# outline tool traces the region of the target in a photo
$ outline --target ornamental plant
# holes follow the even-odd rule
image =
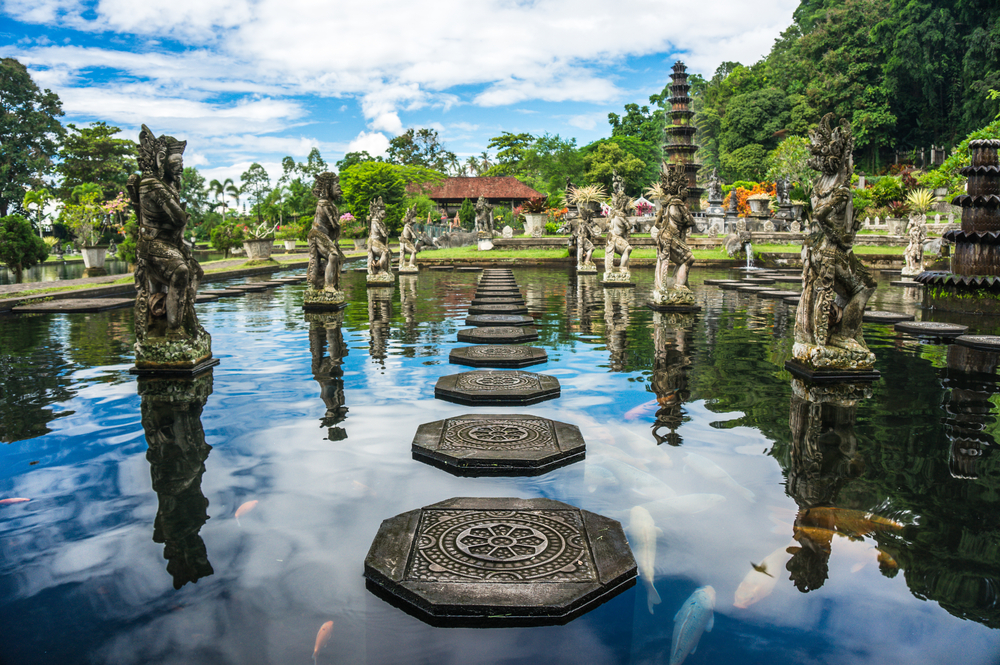
[[[547,197],[543,196],[541,197],[536,197],[528,199],[522,206],[522,213],[535,214],[541,214],[547,211]]]
[[[339,219],[341,226],[341,234],[347,238],[354,239],[363,238],[367,231],[366,225],[348,212],[342,215]]]
[[[23,217],[19,215],[11,215],[0,218],[0,262],[4,263],[14,274],[16,284],[23,280],[23,271],[45,260],[49,253],[49,248],[41,238],[34,234],[30,223]]]
[[[925,214],[935,206],[943,200],[935,195],[930,189],[920,188],[909,192],[906,197],[906,203],[909,207],[911,211],[919,215]]]
[[[232,222],[228,222],[217,226],[211,230],[210,243],[216,250],[224,252],[224,258],[228,259],[230,251],[234,248],[241,246],[245,237],[245,226]]]

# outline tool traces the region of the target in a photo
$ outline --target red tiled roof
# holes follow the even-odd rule
[[[451,177],[444,181],[441,185],[431,188],[427,195],[433,200],[460,200],[469,199],[474,202],[482,195],[488,200],[520,200],[545,196],[512,177]]]

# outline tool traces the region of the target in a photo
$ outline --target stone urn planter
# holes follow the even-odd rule
[[[95,245],[91,246],[84,246],[81,250],[85,268],[90,269],[104,268],[108,247],[108,245]]]
[[[243,240],[243,246],[249,260],[268,260],[271,256],[274,238],[264,238],[262,239]]]
[[[532,237],[540,237],[544,234],[545,224],[547,217],[545,214],[537,213],[524,213],[525,221],[525,232]]]
[[[286,252],[291,252],[295,250],[296,246],[296,240],[285,240],[283,241]]]
[[[355,251],[360,251],[366,249],[366,239],[362,238],[353,238],[354,248]]]
[[[886,221],[888,234],[898,236],[905,235],[906,233],[907,220],[900,218],[887,218]]]
[[[750,207],[752,214],[757,215],[762,215],[766,213],[769,205],[769,199],[765,198],[759,199],[751,198],[746,201]]]

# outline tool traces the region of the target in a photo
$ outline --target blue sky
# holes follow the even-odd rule
[[[123,135],[136,140],[140,124],[189,141],[185,160],[209,178],[237,177],[254,160],[276,175],[283,155],[301,161],[316,146],[331,165],[350,149],[381,153],[390,138],[411,127],[435,127],[448,148],[462,157],[483,153],[490,138],[503,131],[558,134],[582,145],[610,134],[607,116],[631,102],[644,104],[669,81],[670,66],[682,58],[690,71],[710,76],[721,61],[756,62],[789,24],[798,0],[707,0],[701,3],[675,0],[439,0],[435,2],[276,0],[1,0],[0,57],[14,57],[27,65],[37,83],[56,92],[63,101],[64,121],[82,124],[102,120],[122,128]]]

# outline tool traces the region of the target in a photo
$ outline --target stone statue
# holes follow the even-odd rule
[[[513,238],[513,229],[509,225],[505,225],[502,230],[502,237],[505,239],[509,239]]]
[[[152,541],[163,545],[163,555],[175,589],[213,574],[205,543],[198,533],[208,519],[209,502],[201,487],[206,461],[212,448],[206,441],[201,419],[203,408],[213,389],[212,371],[208,371],[188,378],[169,378],[158,376],[139,376],[138,393],[141,399],[141,423],[145,434],[152,489],[156,493],[158,505],[153,525]]]
[[[714,168],[709,180],[709,204],[719,204],[723,201],[722,186],[721,180],[718,177],[717,169]]]
[[[369,226],[367,274],[367,283],[372,284],[381,284],[392,283],[394,279],[390,270],[391,256],[388,246],[388,233],[385,221],[386,212],[382,197],[371,200],[369,211]]]
[[[924,243],[926,239],[926,226],[923,218],[914,215],[909,219],[908,237],[909,243],[904,253],[904,257],[906,264],[901,274],[905,276],[913,276],[918,275],[923,272],[923,257]]]
[[[404,224],[399,241],[400,248],[399,263],[399,269],[400,273],[414,273],[419,271],[415,263],[416,248],[414,243],[418,237],[414,227],[415,209],[412,207],[407,210],[403,220]],[[409,263],[404,265],[404,257],[406,252],[410,252]]]
[[[475,208],[476,214],[476,219],[475,223],[477,233],[484,234],[492,238],[493,236],[492,211],[493,206],[488,204],[484,196],[480,196],[477,201]]]
[[[629,259],[632,248],[628,241],[630,226],[627,218],[628,214],[629,198],[624,192],[624,185],[620,176],[615,172],[613,176],[613,187],[612,202],[607,239],[605,247],[605,270],[602,282],[630,282]],[[618,272],[614,272],[613,261],[616,254],[621,256],[620,264]]]
[[[869,372],[874,368],[875,357],[865,344],[862,331],[862,318],[866,303],[875,290],[876,283],[869,271],[853,254],[853,242],[856,231],[852,205],[851,176],[853,172],[852,151],[854,143],[849,122],[843,118],[838,126],[831,126],[835,116],[830,112],[810,134],[812,156],[808,165],[821,172],[812,192],[813,223],[818,233],[806,239],[803,246],[803,289],[796,315],[792,370],[797,365],[809,371],[826,370]]]
[[[686,235],[695,223],[687,204],[688,181],[684,171],[664,164],[660,175],[660,184],[667,198],[658,213],[651,235],[656,245],[657,257],[654,280],[654,303],[666,307],[690,308],[694,306],[694,295],[687,285],[688,273],[694,262],[693,254],[686,244]],[[668,287],[668,266],[671,261],[677,266],[672,287]]]
[[[600,237],[600,232],[592,222],[593,212],[587,204],[578,205],[579,218],[576,227],[577,273],[597,273],[597,268],[592,259],[593,252],[595,248],[595,240]]]
[[[340,269],[345,257],[339,246],[340,232],[339,211],[334,201],[341,193],[338,175],[330,172],[324,172],[317,175],[312,192],[318,200],[312,227],[307,236],[309,259],[307,274],[308,286],[304,295],[304,307],[308,309],[337,309],[343,307],[345,301],[344,294],[340,287]]]
[[[730,198],[729,206],[727,212],[727,216],[734,217],[738,216],[738,198],[737,193],[735,187],[730,192],[729,200]]]
[[[186,205],[180,201],[178,191],[183,170],[183,153],[187,143],[166,135],[157,137],[143,124],[139,137],[138,165],[142,175],[130,175],[127,188],[139,224],[134,279],[137,295],[135,304],[136,372],[177,371],[198,371],[217,362],[212,360],[211,337],[198,322],[194,307],[194,302],[199,280],[205,274],[182,239],[187,221]]]

